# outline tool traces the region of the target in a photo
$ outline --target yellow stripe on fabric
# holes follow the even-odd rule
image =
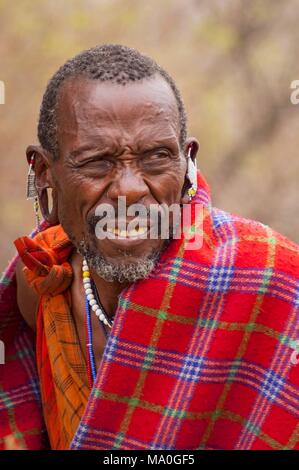
[[[243,236],[242,234],[242,241],[255,241],[263,243],[269,244],[269,241],[273,240],[274,242],[274,237],[259,236],[253,235],[248,235],[244,234]],[[298,254],[298,248],[297,248],[293,246],[293,242],[288,243],[286,240],[282,240],[280,238],[277,244],[277,246],[288,249],[288,250],[292,251],[297,254]],[[272,229],[269,227],[265,226],[265,229],[266,227],[269,234],[270,230],[272,233]]]
[[[215,321],[203,318],[198,319],[199,326],[207,328],[216,329],[221,329],[227,331],[252,331],[262,333],[270,337],[275,339],[285,345],[292,347],[292,339],[269,327],[265,325],[257,323],[241,323],[235,322]]]
[[[200,420],[214,420],[217,415],[217,419],[222,418],[238,423],[244,427],[249,429],[258,437],[275,450],[291,449],[296,445],[299,429],[299,427],[296,428],[296,432],[292,435],[286,447],[284,446],[270,436],[265,433],[248,422],[247,419],[235,413],[228,410],[222,409],[217,412],[215,411],[194,412],[178,410],[168,410],[170,415],[180,419],[188,419],[197,421]],[[132,397],[122,397],[117,394],[99,391],[98,396],[105,400],[126,404],[130,406],[132,403]],[[143,400],[138,399],[136,403],[133,403],[134,407],[137,403],[140,408],[150,411],[165,415],[165,408],[166,407]],[[206,446],[200,444],[201,448]]]
[[[268,435],[259,429],[257,429],[249,424],[247,419],[243,417],[230,411],[224,410],[222,410],[220,415],[222,419],[223,418],[228,419],[234,422],[241,424],[243,428],[248,428],[258,437],[275,450],[281,450],[285,447],[284,446],[273,438]]]
[[[168,313],[162,309],[157,309],[148,307],[131,302],[129,302],[128,308],[129,308],[137,312],[141,312],[146,314],[146,315],[158,318],[161,318],[162,316],[167,317],[168,320],[183,324],[189,324],[193,325],[197,322],[197,318],[190,318],[175,314],[171,314],[170,317]]]
[[[16,423],[15,413],[14,400],[9,397],[2,387],[1,388],[1,397],[5,404],[6,409],[8,416],[10,432],[6,433],[9,435],[10,434],[14,435],[14,437],[18,436],[18,440],[20,441],[20,445],[26,449],[26,445],[23,433],[19,431],[19,430]],[[8,402],[10,405],[12,406],[8,406]]]
[[[73,318],[68,301],[69,297],[66,293],[54,296],[44,296],[42,305],[43,323],[43,332],[47,345],[48,356],[39,358],[41,362],[40,371],[42,378],[44,366],[50,363],[52,374],[54,390],[50,392],[49,398],[45,400],[42,393],[43,409],[51,445],[53,449],[68,448],[82,417],[90,392],[87,382],[86,367],[85,359],[82,353]],[[57,409],[58,416],[54,419],[53,412],[53,407]],[[46,393],[46,389],[42,386],[42,392]]]
[[[288,443],[287,444],[283,449],[284,450],[289,450],[294,449],[297,444],[299,440],[299,423],[298,423],[295,428],[292,434],[289,439]]]

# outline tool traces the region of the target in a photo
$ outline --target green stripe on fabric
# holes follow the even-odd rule
[[[140,371],[139,376],[126,411],[120,425],[120,430],[123,436],[125,435],[130,425],[134,411],[138,403],[139,406],[139,397],[142,396],[142,392],[147,375],[148,364],[146,361],[152,361],[155,350],[162,333],[163,323],[167,320],[169,315],[168,311],[175,284],[175,279],[180,268],[181,260],[179,264],[176,258],[173,264],[169,280],[164,291],[163,297],[158,310],[157,317],[148,346],[147,353]],[[180,255],[184,247],[180,247],[178,254]],[[118,442],[122,442],[120,438],[117,442],[115,440],[115,445],[119,445]],[[144,307],[142,311],[144,312]]]
[[[118,434],[117,432],[115,439],[113,447],[113,449],[119,449],[119,448],[121,445],[122,441],[124,438],[124,433],[120,432]]]
[[[12,431],[12,433],[11,434],[21,440],[25,443],[24,438],[27,436],[35,436],[45,432],[46,431],[41,430],[37,428],[31,428],[24,431],[25,432],[17,431]],[[4,437],[0,437],[0,443],[2,444],[5,440],[6,436],[2,436]],[[27,451],[27,447],[25,445],[26,449]]]
[[[292,347],[292,339],[285,335],[281,334],[277,331],[271,328],[264,325],[253,322],[244,323],[232,322],[216,321],[212,319],[200,318],[198,320],[198,326],[208,328],[219,330],[218,329],[229,331],[242,331],[251,332],[253,331],[264,334],[279,341],[282,345],[286,345]]]
[[[273,238],[273,233],[268,228],[267,247],[267,258],[264,270],[264,274],[261,286],[257,290],[257,295],[255,303],[251,311],[251,313],[248,324],[255,324],[259,313],[268,284],[272,274],[272,268],[274,267],[275,257],[275,247],[276,241],[274,236]],[[253,330],[249,328],[249,332],[246,328],[235,358],[240,360],[243,356],[251,334]],[[222,409],[231,387],[232,382],[231,380],[225,383],[220,396],[216,405],[216,411]],[[201,439],[201,445],[206,445],[213,432],[217,419],[215,417],[208,425]],[[232,260],[234,253],[233,250],[230,254],[230,260]],[[230,375],[233,376],[235,373],[234,368]]]
[[[139,402],[139,399],[137,398],[130,398],[128,402],[129,405],[134,407],[138,406]]]
[[[97,398],[104,398],[103,394],[104,396],[104,394],[101,390],[93,388],[91,393],[93,394],[91,395]],[[108,397],[110,398],[106,398],[110,400],[112,398]],[[114,401],[116,401],[115,399]]]
[[[286,345],[293,348],[293,340],[286,335],[284,334],[279,334],[278,338],[281,343],[281,344]]]
[[[157,314],[157,318],[160,319],[166,320],[166,319],[168,315],[168,313],[163,311],[164,310],[159,310]]]
[[[156,318],[165,319],[167,318],[167,320],[184,324],[194,324],[197,322],[197,318],[193,318],[187,317],[180,315],[174,314],[170,314],[166,311],[162,309],[157,309],[138,304],[131,302],[130,301],[128,308],[137,312],[142,312],[142,313]]]
[[[4,404],[6,409],[12,408],[14,407],[14,403],[6,393],[2,390],[0,392],[0,397]]]
[[[222,410],[219,417],[227,419],[231,421],[236,422],[245,427],[249,430],[252,434],[260,439],[275,450],[281,450],[285,448],[284,446],[274,439],[265,433],[258,427],[248,420],[241,416],[230,411],[226,410]],[[201,444],[198,449],[206,447],[206,444]]]
[[[142,368],[146,370],[150,368],[155,357],[156,349],[157,348],[149,347],[146,352],[146,353],[142,367]]]
[[[238,372],[241,362],[241,360],[239,359],[235,359],[232,365],[229,373],[227,382],[230,383],[233,381]]]
[[[121,308],[125,309],[129,308],[129,306],[130,302],[126,299],[121,297],[119,297],[119,304]]]
[[[262,282],[257,291],[258,294],[264,294],[267,290],[270,279],[273,273],[273,269],[271,268],[266,268],[264,271],[263,278]]]
[[[247,420],[244,424],[244,428],[245,427],[253,434],[258,437],[259,436],[261,432],[260,428],[254,425],[254,424]]]
[[[245,427],[257,437],[274,449],[283,449],[288,450],[292,448],[284,446],[274,439],[269,436],[248,420],[240,415],[225,409],[219,409],[212,411],[196,412],[177,410],[159,405],[143,400],[138,400],[137,406],[141,408],[175,418],[181,419],[200,420],[210,420],[214,422],[220,418],[224,418],[233,422],[236,422]],[[95,390],[93,392],[94,396],[100,396],[107,400],[129,404],[133,399],[129,397],[121,397],[115,394],[102,392]],[[206,443],[201,443],[197,449],[202,449],[206,447]],[[120,439],[124,438],[123,433],[118,433]],[[237,368],[238,363],[235,363],[231,369]],[[134,401],[134,406],[136,406],[136,401]]]
[[[169,274],[169,281],[172,282],[176,282],[177,277],[182,263],[182,259],[181,257],[177,257],[173,260],[173,264]]]
[[[187,412],[183,410],[178,410],[167,407],[164,409],[163,415],[165,416],[169,416],[174,418],[185,419],[187,416]]]
[[[34,354],[33,354],[32,350],[31,350],[27,348],[25,350],[25,348],[22,350],[20,350],[15,353],[17,354],[13,354],[6,356],[6,361],[8,362],[13,361],[19,359],[23,359],[27,357],[35,358]]]
[[[0,285],[9,286],[11,282],[11,279],[8,277],[4,276],[1,278]]]

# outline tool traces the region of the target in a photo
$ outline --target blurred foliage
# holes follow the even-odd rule
[[[0,261],[3,268],[13,251],[13,239],[28,232],[35,223],[31,203],[25,199],[25,184],[27,169],[24,151],[27,144],[36,142],[36,125],[41,99],[48,79],[65,60],[82,50],[101,43],[120,43],[132,46],[153,57],[175,78],[185,100],[189,119],[189,132],[200,140],[201,146],[198,163],[211,185],[214,205],[238,214],[260,220],[299,242],[298,195],[299,161],[297,151],[299,144],[299,106],[290,104],[290,83],[299,77],[299,1],[252,0],[248,2],[237,0],[162,0],[143,1],[137,0],[61,0],[57,2],[46,0],[0,0],[0,79],[6,84],[6,104],[0,107],[1,187],[1,247]]]

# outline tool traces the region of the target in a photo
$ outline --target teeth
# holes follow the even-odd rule
[[[125,238],[135,237],[138,236],[143,235],[147,232],[147,228],[145,227],[138,227],[137,229],[127,230],[120,230],[117,228],[112,229],[112,228],[107,227],[107,232],[111,233],[118,237]]]

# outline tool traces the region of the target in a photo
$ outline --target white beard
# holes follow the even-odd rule
[[[159,259],[160,253],[153,253],[147,257],[134,262],[129,261],[130,257],[128,255],[128,262],[124,262],[117,264],[107,260],[98,252],[89,248],[83,240],[79,245],[78,250],[83,257],[85,257],[89,267],[94,269],[98,275],[108,282],[113,282],[113,281],[133,283],[140,279],[143,279],[148,277],[155,267]]]

